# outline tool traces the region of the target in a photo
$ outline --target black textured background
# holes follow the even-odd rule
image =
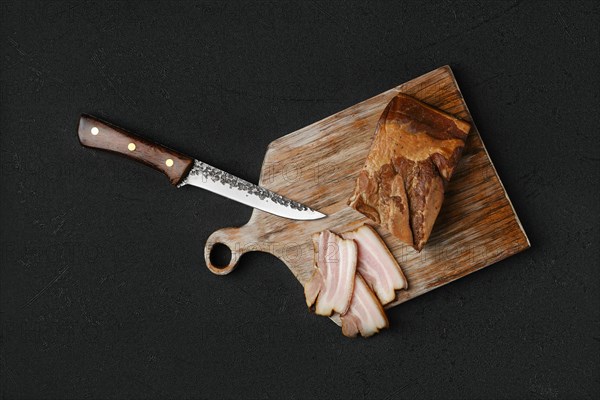
[[[1,394],[6,398],[492,398],[595,398],[599,393],[599,91],[599,2],[465,2],[451,0],[435,2],[234,2],[1,2],[1,255]],[[205,239],[217,228],[245,224],[252,210],[200,190],[173,190],[162,175],[119,157],[81,148],[74,132],[80,112],[90,112],[255,182],[268,142],[444,64],[451,64],[488,149],[533,245],[529,250],[389,311],[390,330],[368,340],[348,340],[331,321],[307,313],[300,285],[277,258],[257,252],[244,257],[238,270],[226,277],[214,276],[205,268],[202,255]]]

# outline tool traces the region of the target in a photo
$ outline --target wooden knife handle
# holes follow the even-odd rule
[[[178,152],[147,140],[130,133],[123,129],[91,116],[83,114],[80,119],[78,129],[78,134],[81,144],[86,147],[100,149],[120,154],[148,165],[159,171],[163,172],[169,179],[173,185],[179,184],[187,175],[193,164],[193,159]]]

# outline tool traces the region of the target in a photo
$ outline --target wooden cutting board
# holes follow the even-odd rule
[[[208,238],[205,248],[205,260],[208,267],[214,274],[226,274],[232,271],[238,263],[240,256],[249,251],[264,251],[280,258],[303,286],[310,276],[313,266],[312,234],[327,229],[337,233],[353,229],[364,223],[374,224],[346,204],[353,191],[355,180],[367,157],[380,115],[390,100],[399,92],[411,95],[422,101],[472,123],[472,118],[449,66],[444,66],[272,142],[268,147],[261,171],[260,185],[327,214],[327,218],[314,221],[293,221],[255,210],[247,224],[238,228],[226,228],[216,231]],[[420,253],[399,241],[383,228],[375,227],[399,262],[409,282],[409,289],[397,292],[397,298],[388,307],[399,304],[464,276],[528,248],[530,244],[485,148],[477,129],[473,123],[461,160],[447,189],[445,200],[428,242]],[[230,248],[232,255],[229,265],[222,267],[211,264],[210,253],[215,243],[222,243]],[[303,291],[299,288],[297,296],[303,296]]]

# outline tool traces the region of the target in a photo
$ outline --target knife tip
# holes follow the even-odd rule
[[[316,220],[321,219],[327,217],[327,215],[317,211],[313,210],[311,210],[311,212],[309,216],[306,216],[305,220]]]

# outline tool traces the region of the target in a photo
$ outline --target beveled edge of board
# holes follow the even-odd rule
[[[407,84],[414,80],[422,79],[428,75],[443,71],[449,75],[464,105],[467,116],[472,126],[472,133],[477,135],[487,158],[502,190],[503,194],[509,205],[520,232],[524,240],[523,244],[517,247],[513,247],[513,251],[505,254],[465,273],[457,275],[443,283],[436,286],[415,296],[404,299],[398,297],[392,302],[383,307],[386,309],[392,308],[398,305],[432,291],[480,270],[490,266],[528,249],[531,247],[531,243],[527,235],[503,183],[496,169],[470,111],[450,65],[447,64],[441,67],[415,78],[400,85],[395,88],[401,90],[402,86]],[[336,324],[340,324],[339,318],[331,318]]]
[[[442,68],[446,70],[450,75],[452,79],[455,86],[456,86],[465,106],[467,113],[470,118],[472,126],[480,137],[482,147],[485,152],[487,158],[490,162],[492,168],[504,193],[504,195],[508,202],[515,217],[517,223],[527,243],[526,247],[519,251],[523,251],[531,247],[531,243],[516,211],[513,204],[499,175],[497,171],[493,161],[482,138],[479,130],[476,126],[476,124],[473,118],[467,103],[464,98],[452,69],[449,65],[444,65]]]

